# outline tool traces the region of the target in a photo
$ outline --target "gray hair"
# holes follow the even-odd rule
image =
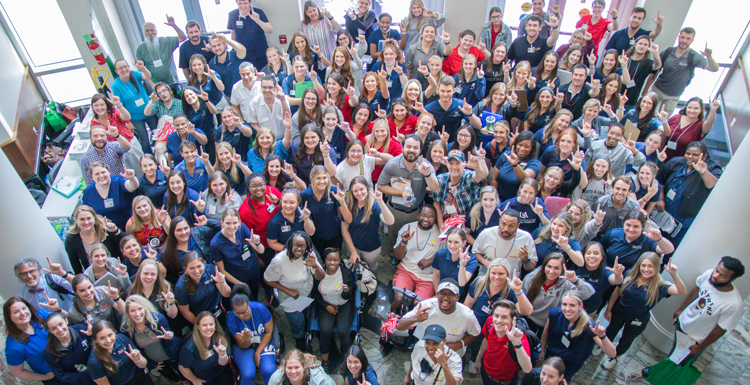
[[[239,67],[240,70],[245,69],[249,69],[255,72],[256,70],[253,64],[249,62],[245,61],[240,64]]]
[[[33,264],[37,270],[41,273],[42,269],[41,266],[37,260],[33,258],[24,258],[20,260],[14,265],[14,273],[17,278],[19,274],[19,271],[22,267],[23,266],[27,264]]]
[[[151,25],[155,27],[153,28],[156,28],[156,24],[152,22],[151,22],[148,21],[144,23],[142,27],[143,29],[144,31],[146,27],[146,26]]]

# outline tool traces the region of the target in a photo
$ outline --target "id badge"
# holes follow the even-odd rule
[[[564,334],[561,338],[561,341],[563,345],[567,348],[569,347],[570,343],[570,342],[566,336]]]
[[[642,322],[636,319],[631,322],[631,325],[636,326],[638,327],[642,325]]]
[[[387,83],[387,87],[390,88],[392,87],[392,82],[393,84],[392,80],[388,80]]]
[[[155,68],[161,67],[163,64],[161,60],[159,59],[155,60],[152,63]]]
[[[446,206],[446,212],[448,215],[452,215],[457,213],[457,211],[454,205],[451,204],[451,205]]]
[[[527,53],[531,53],[531,54],[535,53],[536,50],[535,47],[531,46],[527,49]]]
[[[668,141],[667,146],[668,149],[672,150],[676,150],[677,147],[677,143],[674,141]]]
[[[673,201],[676,195],[676,194],[674,190],[675,189],[671,189],[667,192],[666,197],[669,199]]]
[[[481,310],[486,314],[491,314],[491,310],[487,305],[483,305],[485,306],[482,306]]]
[[[261,341],[261,337],[259,336],[252,336],[251,339],[251,345],[254,344],[259,344]]]
[[[460,86],[459,86],[455,87],[454,95],[455,94],[461,94],[462,92],[462,87]]]
[[[107,198],[109,199],[104,199],[103,203],[105,208],[110,208],[114,207],[114,203],[113,198]]]
[[[627,89],[634,87],[636,85],[635,81],[631,79],[631,83],[630,81],[626,86],[626,88],[629,88]]]
[[[290,230],[290,226],[288,225],[284,225],[286,226],[282,226],[281,229],[282,232],[289,232]]]
[[[267,209],[268,212],[271,213],[275,210],[276,206],[273,204],[268,204]]]
[[[216,206],[209,206],[208,209],[208,214],[211,215],[215,215],[217,210]]]
[[[242,255],[242,260],[244,261],[248,259],[249,257],[250,259],[251,254],[249,250],[245,251]]]
[[[242,28],[244,24],[245,23],[241,20],[237,20],[236,22],[236,26],[240,28]]]
[[[139,107],[141,106],[145,104],[144,103],[143,99],[137,99],[135,100],[135,104],[138,108]]]

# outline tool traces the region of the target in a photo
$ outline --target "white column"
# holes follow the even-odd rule
[[[695,279],[708,269],[715,268],[721,257],[727,255],[740,259],[746,268],[750,268],[750,237],[748,231],[750,227],[750,205],[747,199],[747,191],[750,191],[750,180],[747,176],[746,165],[750,163],[750,139],[742,142],[705,204],[672,258],[673,263],[678,266],[678,273],[690,291],[695,284]],[[651,321],[644,334],[645,338],[657,348],[668,353],[672,345],[674,327],[672,317],[674,311],[686,297],[680,296],[662,300],[652,311]],[[750,291],[750,277],[746,275],[733,283],[745,299]],[[668,273],[664,273],[665,279],[672,280]]]
[[[0,196],[4,198],[0,204],[0,267],[0,295],[6,299],[16,295],[21,284],[15,276],[13,266],[20,258],[31,257],[35,258],[46,268],[46,261],[45,256],[49,256],[51,260],[62,264],[64,268],[70,270],[70,265],[62,242],[14,169],[4,152],[0,151]],[[51,190],[49,194],[58,194]]]

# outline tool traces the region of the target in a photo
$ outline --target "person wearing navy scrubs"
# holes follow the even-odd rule
[[[148,362],[144,355],[139,352],[132,340],[123,334],[116,334],[116,330],[109,321],[101,320],[92,325],[92,336],[95,346],[90,355],[87,366],[90,377],[95,381],[106,378],[110,385],[153,385],[151,378],[146,373]],[[113,372],[106,368],[98,356],[109,356],[117,365],[117,370]],[[110,337],[114,339],[110,348],[106,345]]]
[[[266,229],[266,237],[270,248],[275,252],[283,251],[288,240],[297,231],[306,232],[310,235],[315,233],[315,226],[310,217],[311,213],[307,208],[302,208],[299,206],[301,202],[301,194],[295,189],[287,189],[281,194],[280,201],[280,209],[270,220]],[[293,221],[289,219],[293,217]]]
[[[195,215],[202,215],[193,202],[198,202],[200,199],[200,194],[187,186],[187,180],[183,172],[178,170],[171,170],[167,180],[168,189],[164,193],[163,198],[163,205],[173,219],[179,215],[189,220],[192,225]],[[175,198],[172,205],[169,204],[169,198],[171,194]],[[181,210],[179,209],[184,201],[184,208]],[[180,196],[176,195],[180,192]]]
[[[198,157],[198,153],[197,149],[193,143],[185,140],[180,146],[180,152],[184,160],[175,166],[173,170],[178,170],[182,172],[187,182],[187,187],[197,192],[201,192],[206,190],[208,186],[208,175],[213,173],[213,168],[210,164],[206,162],[207,156]],[[192,175],[191,173],[189,169],[192,169]]]
[[[127,268],[127,275],[131,278],[131,282],[134,282],[133,278],[137,273],[140,266],[141,262],[152,257],[157,263],[161,263],[161,256],[157,249],[152,248],[151,246],[141,247],[136,238],[132,235],[126,235],[120,242],[120,250],[122,253],[122,262]]]
[[[164,204],[163,197],[167,189],[166,176],[157,166],[156,159],[151,155],[146,154],[140,160],[141,167],[144,174],[139,180],[139,188],[136,194],[139,195],[145,195],[150,199],[155,207],[160,207]]]
[[[235,362],[240,370],[242,385],[252,385],[256,372],[256,367],[259,368],[265,382],[267,385],[276,368],[276,356],[272,338],[274,325],[271,313],[266,306],[258,302],[249,300],[250,292],[246,285],[237,285],[233,288],[232,305],[233,310],[227,315],[227,328],[229,335],[234,337],[235,343],[232,347],[232,353]]]
[[[611,287],[621,284],[623,279],[624,266],[618,263],[611,267],[606,266],[607,260],[603,246],[598,242],[592,241],[585,246],[583,250],[584,260],[584,266],[577,266],[575,270],[578,277],[591,285],[594,289],[594,294],[590,297],[584,300],[584,308],[587,313],[593,314],[599,311],[603,303],[603,299],[605,295]]]
[[[59,313],[54,313],[46,318],[47,329],[55,338],[48,339],[47,345],[43,353],[44,358],[57,379],[68,385],[95,385],[86,368],[92,347],[91,337],[85,333],[91,333],[86,324],[82,324],[69,326],[64,316]]]
[[[60,385],[64,383],[56,378],[45,360],[42,354],[47,342],[48,334],[44,324],[44,318],[49,317],[50,311],[43,308],[37,310],[27,301],[19,297],[10,297],[3,306],[6,335],[5,357],[10,369],[10,374],[21,379],[32,381],[41,381],[46,385]],[[31,370],[24,369],[24,362],[28,363]],[[57,300],[52,300],[48,305],[56,305]],[[28,334],[29,329],[33,329],[33,334]]]
[[[238,212],[234,209],[230,208],[223,212],[221,223],[223,229],[213,237],[210,244],[211,261],[225,276],[230,286],[245,284],[250,287],[253,299],[257,299],[260,282],[260,261],[259,256],[265,252],[265,247],[261,244],[259,235],[252,234],[246,225],[241,222]]]
[[[181,144],[186,140],[194,143],[198,147],[205,145],[207,142],[207,137],[203,130],[197,127],[191,127],[185,114],[176,114],[173,120],[175,128],[175,132],[170,133],[167,138],[166,144],[167,152],[171,157],[174,166],[184,161],[180,151]],[[204,143],[202,145],[195,135],[197,134]],[[180,130],[184,130],[181,134]]]
[[[630,270],[643,253],[649,251],[661,254],[667,254],[674,251],[674,247],[670,241],[662,237],[661,232],[657,229],[650,229],[649,233],[644,232],[644,224],[648,218],[640,211],[633,211],[626,214],[623,227],[613,229],[603,236],[600,241],[608,258],[607,263],[608,266],[614,266],[615,257],[619,257],[619,263],[625,266],[626,272]]]
[[[545,168],[556,166],[560,167],[563,171],[565,181],[570,180],[573,176],[574,169],[573,165],[573,157],[576,151],[574,151],[565,159],[561,159],[560,156],[557,145],[552,145],[545,150],[540,157],[540,163],[545,166]],[[581,163],[580,169],[586,170],[586,165],[585,160]]]
[[[544,222],[536,212],[534,207],[538,207],[547,221],[549,221],[549,216],[543,199],[536,196],[536,189],[525,183],[522,188],[534,192],[529,196],[523,196],[523,191],[519,192],[519,196],[510,199],[500,204],[501,210],[505,210],[507,207],[513,209],[519,212],[520,218],[519,229],[531,233],[538,228],[544,226]],[[522,203],[518,201],[529,200],[529,203]],[[534,205],[532,207],[532,201]]]
[[[242,0],[237,2],[239,8],[229,12],[228,16],[227,29],[232,30],[231,39],[241,44],[246,48],[245,60],[250,62],[258,69],[264,68],[267,64],[266,52],[268,48],[268,45],[265,34],[273,32],[273,28],[269,22],[267,16],[261,9],[251,6],[249,1]]]
[[[181,350],[179,360],[179,369],[185,378],[194,383],[201,381],[203,385],[233,385],[235,380],[231,369],[228,365],[229,361],[229,343],[218,320],[210,312],[201,312],[197,317],[192,338],[188,338]],[[196,337],[202,339],[205,347],[206,345],[205,358],[201,355],[195,341]]]
[[[212,237],[220,228],[220,222],[212,219],[206,219],[205,216],[199,217],[201,222],[195,223],[181,216],[177,216],[172,219],[167,240],[164,243],[164,247],[161,252],[161,262],[166,268],[167,272],[165,278],[173,285],[177,283],[184,270],[184,261],[188,253],[192,252],[196,253],[201,258],[208,260],[210,256],[209,244]]]
[[[215,106],[211,100],[204,101],[199,95],[203,94],[195,87],[185,87],[183,94],[183,103],[184,109],[190,123],[194,125],[196,131],[199,130],[206,136],[206,142],[203,147],[210,157],[211,162],[215,162],[215,140],[214,136],[215,132],[214,116],[217,112]],[[203,91],[207,93],[212,92],[205,87],[210,84],[210,82],[203,86]],[[218,99],[221,100],[223,94],[216,88],[214,88],[218,94]]]
[[[406,76],[406,69],[404,65],[399,63],[394,63],[401,68],[402,74],[403,75],[399,75],[397,71],[393,69],[390,74],[387,74],[386,79],[386,86],[388,86],[389,95],[393,96],[391,99],[398,97],[403,94],[403,87],[401,83],[400,76]],[[375,61],[372,65],[372,67],[368,70],[377,73],[382,70],[386,70],[386,64],[382,61]],[[390,47],[389,49],[395,49]]]
[[[82,198],[83,204],[92,207],[97,214],[105,217],[119,228],[124,229],[128,220],[132,214],[132,200],[134,196],[132,193],[139,187],[139,181],[135,177],[133,170],[125,169],[125,174],[126,178],[119,176],[111,176],[108,168],[103,162],[93,162],[90,167],[90,171],[95,182],[87,186],[83,193]]]
[[[561,211],[552,218],[548,226],[538,228],[532,232],[531,236],[535,239],[537,256],[541,261],[547,256],[555,252],[563,254],[568,262],[566,265],[572,268],[580,263],[571,264],[575,262],[570,258],[570,254],[577,254],[578,258],[582,258],[580,243],[576,239],[572,233],[572,215],[565,211]],[[557,236],[553,233],[555,222],[560,235],[568,238],[567,249],[564,250],[558,243],[552,239]],[[539,237],[542,230],[550,228],[549,237]]]
[[[175,287],[175,296],[180,312],[188,322],[195,322],[196,315],[204,311],[210,312],[217,318],[224,315],[224,311],[220,306],[222,297],[229,297],[231,291],[226,281],[224,274],[217,270],[213,264],[205,264],[198,254],[194,252],[187,252],[183,258],[185,272],[179,279]]]
[[[477,270],[478,263],[476,258],[467,247],[465,251],[466,243],[466,234],[464,230],[456,227],[449,229],[447,236],[447,247],[437,251],[433,259],[432,265],[433,271],[433,282],[439,282],[443,279],[450,278],[459,282],[459,286],[461,297],[466,295],[468,287],[468,283]],[[464,285],[461,285],[459,275],[469,273],[469,277]],[[464,253],[469,257],[468,261],[463,261]],[[453,260],[453,255],[457,255],[457,259]],[[460,269],[464,269],[463,274]]]
[[[504,201],[517,196],[518,190],[523,179],[527,177],[535,178],[540,174],[541,164],[534,154],[537,144],[535,137],[530,131],[524,131],[516,135],[514,143],[510,151],[507,151],[498,157],[498,161],[494,164],[493,177],[490,183],[497,188],[500,201]],[[524,174],[523,178],[519,178],[517,174]]]
[[[346,223],[351,223],[352,219],[351,213],[346,204],[344,191],[335,186],[331,186],[330,176],[323,166],[313,166],[310,175],[310,186],[301,192],[302,200],[310,212],[316,231],[311,238],[316,249],[319,253],[328,248],[335,248],[340,249],[344,239],[341,234],[341,215]]]
[[[433,102],[428,104],[424,107],[426,111],[433,115],[436,123],[435,129],[441,133],[444,125],[445,131],[450,134],[448,142],[455,142],[458,130],[461,126],[464,119],[468,119],[473,115],[471,111],[467,113],[462,110],[465,104],[469,108],[474,107],[462,100],[453,97],[455,89],[455,80],[451,77],[442,77],[438,89],[439,99]]]

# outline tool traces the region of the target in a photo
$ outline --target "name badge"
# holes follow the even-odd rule
[[[635,39],[631,38],[629,42],[629,46],[630,44],[631,46],[635,44]]]
[[[275,210],[276,206],[273,204],[268,204],[267,209],[268,212],[271,213]]]
[[[392,80],[388,80],[387,83],[387,87],[390,88],[392,87],[392,82],[393,84]]]
[[[105,208],[110,208],[114,207],[114,203],[113,198],[107,198],[109,199],[104,199],[103,203]]]
[[[533,53],[531,54],[535,53],[536,49],[534,48],[536,47],[530,46],[527,50],[528,53]]]
[[[567,348],[569,347],[570,343],[570,342],[566,336],[564,334],[561,338],[561,343]]]
[[[666,197],[669,199],[673,201],[676,195],[676,194],[674,190],[675,189],[671,189],[667,192]]]
[[[261,337],[259,336],[252,336],[251,339],[251,344],[259,344],[261,341]]]
[[[642,322],[636,319],[631,322],[631,325],[636,326],[641,326],[642,324]]]
[[[457,211],[454,205],[451,204],[446,206],[446,210],[445,210],[448,215],[452,215],[457,213]]]
[[[457,86],[454,93],[457,94],[461,94],[462,90],[462,87],[461,86]]]
[[[236,26],[241,28],[242,26],[243,28],[244,22],[242,20],[238,20],[237,22],[236,20]]]
[[[667,146],[668,149],[672,150],[676,150],[677,147],[677,143],[674,141],[668,141]]]
[[[631,88],[635,86],[636,85],[635,81],[631,79],[631,83],[630,81],[626,86],[626,88]]]
[[[152,62],[154,67],[156,67],[157,68],[162,66],[163,65],[162,60],[158,59]]]
[[[285,225],[281,227],[281,231],[284,232],[289,232],[291,229],[289,225]]]
[[[482,306],[481,310],[486,314],[491,314],[491,310],[487,305],[483,305],[485,306]]]
[[[217,210],[216,206],[209,206],[208,209],[208,214],[211,215],[215,215]]]
[[[242,257],[243,261],[247,260],[251,255],[250,251],[248,250],[246,251],[242,254]]]
[[[687,61],[684,61],[682,60],[678,62],[678,65],[681,66],[686,66],[688,65]]]
[[[138,108],[139,107],[141,106],[145,104],[144,103],[143,99],[137,99],[135,100],[135,104]]]

